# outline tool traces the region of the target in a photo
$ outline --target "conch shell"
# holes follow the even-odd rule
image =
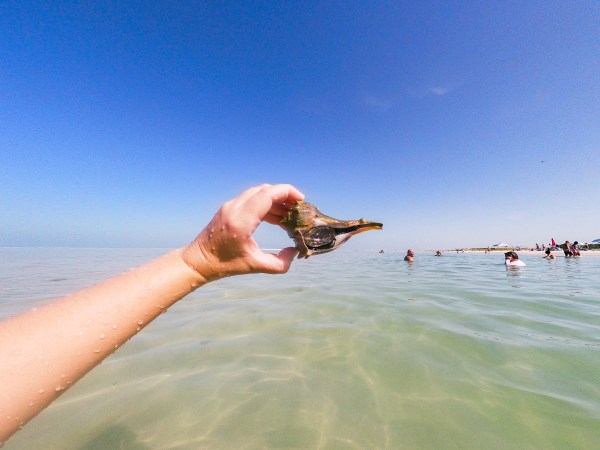
[[[298,258],[307,258],[311,255],[325,253],[335,250],[353,236],[362,232],[377,229],[382,229],[383,224],[362,219],[356,220],[339,220],[323,214],[312,204],[302,201],[297,201],[288,212],[281,222],[290,237],[294,240],[299,251]]]

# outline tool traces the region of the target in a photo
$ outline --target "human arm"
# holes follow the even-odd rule
[[[104,282],[36,309],[0,322],[0,423],[0,443],[6,440],[24,424],[40,412],[68,388],[169,307],[189,293],[208,282],[227,276],[249,273],[286,273],[297,251],[293,248],[283,249],[278,255],[266,254],[260,250],[252,235],[262,221],[277,225],[292,203],[304,196],[291,185],[262,185],[250,189],[222,206],[208,225],[191,244]]]

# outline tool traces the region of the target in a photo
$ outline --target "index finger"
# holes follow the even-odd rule
[[[285,209],[289,209],[293,203],[304,198],[304,194],[291,184],[279,184],[275,185],[268,185],[259,190],[246,200],[245,204],[241,206],[245,213],[255,213],[261,221],[269,214],[281,215],[281,208],[283,205]]]

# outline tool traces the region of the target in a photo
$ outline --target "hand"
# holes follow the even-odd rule
[[[208,225],[184,251],[183,256],[186,263],[201,275],[206,282],[233,275],[251,273],[286,273],[298,251],[292,247],[284,248],[278,255],[262,253],[252,235],[262,221],[278,225],[293,203],[304,198],[303,194],[293,186],[286,184],[271,185],[264,184],[248,189],[237,197],[223,204]]]

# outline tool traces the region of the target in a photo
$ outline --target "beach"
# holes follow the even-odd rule
[[[595,448],[600,440],[600,390],[596,379],[600,365],[599,302],[600,252],[583,252],[579,258],[544,259],[542,252],[518,252],[526,267],[513,270],[504,267],[503,252],[448,252],[437,258],[431,252],[417,252],[414,264],[405,263],[401,252],[338,252],[294,262],[289,273],[281,276],[255,275],[223,279],[205,286],[178,303],[100,365],[6,443],[5,449],[39,448],[41,441],[47,449],[78,448],[192,449],[203,448],[473,448]],[[0,304],[3,317],[25,310],[121,272],[164,252],[160,249],[13,249],[0,249]]]

